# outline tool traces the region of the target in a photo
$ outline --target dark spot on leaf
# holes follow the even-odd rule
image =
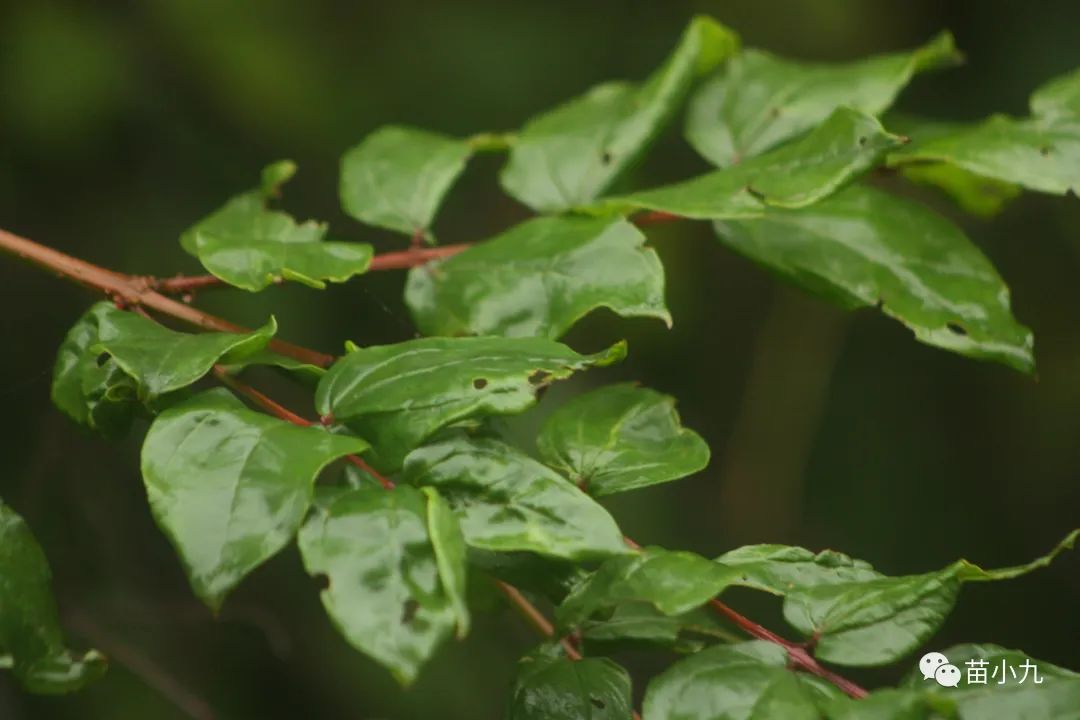
[[[966,329],[957,323],[949,322],[947,324],[947,328],[956,335],[964,336],[968,335]]]
[[[1039,150],[1040,154],[1045,157],[1049,156],[1051,151],[1051,146],[1042,146]]]
[[[601,156],[601,161],[603,165],[608,165],[613,161],[613,157],[610,151],[605,150]]]
[[[96,366],[101,367],[108,361],[109,357],[108,353],[103,353],[98,355],[96,359]]]
[[[410,598],[403,604],[401,622],[403,624],[408,624],[413,621],[419,608],[419,604],[414,598]]]
[[[868,140],[869,139],[865,136],[860,136],[858,139],[858,144],[861,146],[865,146]]]
[[[755,189],[751,186],[747,185],[745,189],[747,193],[754,197],[756,199],[760,201],[764,202],[766,198],[765,194]]]
[[[331,584],[329,576],[324,573],[319,573],[312,576],[315,584],[318,590],[323,591],[329,589]]]
[[[473,387],[478,390],[485,388],[488,384],[488,381],[484,378],[476,378],[473,382]]]
[[[595,707],[599,709],[604,709],[606,706],[604,702],[600,698],[594,697],[590,697],[590,703]]]
[[[542,370],[536,370],[528,377],[528,381],[535,386],[543,384],[550,376],[549,372]]]
[[[778,106],[775,106],[769,110],[769,115],[774,118],[780,115],[782,109]]]

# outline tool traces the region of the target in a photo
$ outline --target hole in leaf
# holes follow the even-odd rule
[[[947,324],[947,328],[956,335],[964,336],[968,335],[966,329],[957,323],[949,322]]]
[[[319,573],[312,576],[314,582],[318,590],[323,591],[329,589],[331,584],[329,576],[324,573]]]
[[[473,380],[473,387],[479,390],[484,388],[488,385],[488,381],[484,378],[478,378]]]
[[[604,702],[600,698],[594,697],[590,697],[590,703],[595,707],[599,709],[604,709],[606,706]]]
[[[98,355],[95,362],[98,367],[102,367],[108,361],[109,357],[108,353],[103,353]]]
[[[529,383],[535,386],[543,384],[551,375],[549,372],[542,370],[535,370],[528,378]]]
[[[403,604],[401,622],[403,624],[408,624],[413,621],[419,608],[419,604],[414,598],[410,598]]]

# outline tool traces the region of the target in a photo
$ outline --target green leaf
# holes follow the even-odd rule
[[[916,184],[937,187],[951,197],[964,211],[977,216],[988,218],[1000,213],[1004,207],[1021,194],[1022,188],[1018,185],[978,175],[955,165],[944,163],[924,163],[909,162],[899,164],[898,169],[903,176]],[[961,123],[933,120],[903,115],[890,114],[885,121],[892,130],[910,138],[913,146],[917,147],[932,139],[950,135],[967,126]],[[897,165],[897,157],[894,153],[888,159],[888,164]]]
[[[702,76],[738,50],[739,41],[733,32],[709,18],[698,16],[691,22],[675,50],[662,67],[640,86],[624,82],[614,82],[598,85],[583,95],[531,120],[517,136],[511,146],[509,159],[500,176],[501,185],[511,195],[537,211],[556,212],[592,202],[638,159],[678,111],[696,77]]]
[[[563,216],[534,218],[446,260],[414,268],[410,273],[404,297],[420,330],[427,335],[487,335],[560,337],[577,321],[596,308],[605,307],[625,317],[656,317],[670,325],[672,320],[664,302],[664,270],[654,250],[644,246],[646,238],[637,228],[622,218],[606,219]]]
[[[898,659],[917,648],[936,632],[953,607],[963,582],[992,581],[1012,579],[1049,564],[1057,555],[1073,546],[1080,531],[1073,531],[1048,554],[1024,565],[994,570],[984,570],[962,559],[941,570],[920,575],[893,577],[865,577],[794,587],[787,592],[784,605],[784,618],[803,634],[817,638],[814,656],[823,661],[852,666],[884,664]]]
[[[51,575],[45,555],[25,522],[15,511],[0,501],[0,668],[9,667],[18,682],[29,692],[55,694],[78,690],[104,673],[108,661],[94,649],[78,656],[65,647],[56,604],[51,592]]]
[[[595,355],[581,355],[563,345],[547,339],[482,337],[478,338],[426,338],[390,345],[357,349],[337,361],[318,384],[315,401],[319,414],[332,416],[372,442],[379,465],[396,470],[407,453],[442,427],[478,416],[521,412],[534,404],[538,389],[586,368],[611,364],[626,355],[623,342]]]
[[[942,651],[950,663],[956,665],[962,672],[960,685],[955,688],[939,688],[932,680],[926,680],[916,668],[903,683],[908,692],[918,698],[941,698],[956,706],[960,720],[1080,720],[1080,674],[1031,657],[1020,651],[987,644],[955,646]],[[986,684],[969,682],[973,668],[984,668]],[[1018,682],[1025,674],[1024,663],[1029,665],[1025,682]],[[1041,683],[1034,683],[1036,670]],[[992,678],[995,668],[998,675]]]
[[[873,166],[884,153],[902,144],[903,139],[885,131],[877,120],[870,116],[847,108],[839,108],[806,137],[761,156],[750,158],[736,165],[674,184],[603,201],[598,207],[625,212],[632,210],[653,210],[689,218],[718,220],[760,217],[771,208],[799,208],[815,203],[831,194]]]
[[[469,142],[418,129],[398,126],[385,126],[370,134],[358,145],[346,152],[341,161],[341,178],[339,192],[342,206],[347,214],[362,222],[413,236],[421,236],[431,240],[429,230],[441,202],[463,170],[472,152]]]
[[[820,707],[839,696],[839,691],[814,677],[796,674],[786,668],[787,656],[783,647],[770,643],[756,641],[711,647],[678,662],[652,680],[646,691],[642,717],[651,720],[821,720]]]
[[[207,374],[218,361],[228,365],[264,348],[278,328],[273,317],[260,329],[244,334],[214,332],[195,334],[176,332],[140,315],[107,306],[97,312],[99,340],[92,350],[108,353],[123,370],[138,382],[141,397],[152,398],[188,386]]]
[[[221,208],[196,224],[181,236],[181,244],[188,253],[197,257],[208,271],[228,284],[254,292],[282,280],[292,280],[320,289],[326,286],[324,281],[342,282],[367,270],[373,253],[371,245],[338,241],[324,242],[326,225],[312,221],[299,224],[287,213],[267,209],[267,200],[278,193],[280,184],[290,178],[296,167],[286,160],[264,169],[262,188],[235,196]]]
[[[497,441],[456,438],[416,449],[406,458],[403,477],[412,484],[436,488],[457,512],[467,543],[473,547],[496,551],[528,551],[551,557],[572,560],[599,558],[630,552],[616,524],[607,511],[567,480],[508,445]]]
[[[606,658],[585,658],[576,661],[540,651],[520,659],[507,714],[508,720],[630,720],[632,712],[631,681],[629,674],[621,666]]]
[[[470,621],[466,600],[467,588],[466,562],[467,548],[460,524],[451,507],[433,488],[422,488],[423,493],[427,496],[427,519],[428,531],[435,556],[440,578],[454,613],[458,638],[463,638],[468,633]]]
[[[229,362],[224,365],[226,371],[235,374],[248,367],[255,366],[266,366],[279,368],[299,381],[310,386],[315,386],[325,373],[325,368],[282,355],[264,348],[238,358],[230,358]]]
[[[780,595],[802,588],[823,584],[863,581],[882,577],[868,563],[831,550],[815,553],[800,547],[770,544],[744,546],[728,552],[717,558],[717,562],[738,572],[737,580],[733,583]]]
[[[1033,191],[1062,195],[1080,190],[1080,99],[1080,70],[1075,70],[1043,85],[1030,97],[1031,116],[1025,120],[996,115],[977,125],[956,128],[954,132],[933,135],[890,157],[889,164],[902,166],[943,163],[981,177],[1005,183],[1014,183]]]
[[[537,438],[537,445],[543,461],[582,485],[591,495],[602,496],[671,481],[700,471],[708,464],[710,453],[707,444],[694,432],[681,426],[673,398],[632,384],[620,384],[600,388],[569,401],[546,420]]]
[[[874,692],[862,699],[838,698],[826,705],[823,716],[829,720],[957,720],[956,707],[950,698],[941,693],[888,689]],[[970,720],[986,720],[992,716],[981,715],[971,717]],[[1008,720],[1016,720],[1022,716],[1010,716]]]
[[[732,641],[732,634],[719,626],[716,614],[703,607],[689,612],[671,616],[663,614],[652,605],[632,603],[617,606],[605,619],[583,621],[580,626],[581,635],[589,651],[598,646],[602,649],[631,648],[637,646],[669,648],[677,652],[697,652],[703,648],[705,639]]]
[[[1032,333],[1014,320],[1010,310],[1008,289],[991,264],[954,224],[920,205],[867,187],[851,187],[813,206],[797,211],[771,210],[760,220],[715,223],[720,242],[796,285],[849,309],[876,306],[911,329],[921,342],[971,357],[996,361],[1027,373],[1034,372]]]
[[[100,302],[91,307],[68,332],[59,349],[53,371],[51,394],[52,402],[74,421],[110,438],[121,437],[129,429],[137,408],[137,383],[119,367],[114,359],[102,354],[99,348],[99,324],[102,318],[116,311],[110,303]]]
[[[703,605],[731,584],[736,574],[734,570],[693,553],[652,548],[647,548],[632,555],[610,559],[569,595],[556,611],[560,627],[570,628],[600,612],[628,603],[648,603],[666,615],[678,615]]]
[[[887,109],[916,73],[956,63],[961,59],[950,34],[942,33],[925,45],[912,51],[872,57],[848,63],[809,63],[787,60],[759,50],[747,50],[731,60],[722,71],[700,87],[689,104],[685,133],[689,141],[701,155],[716,165],[725,167],[762,153],[815,127],[839,106],[848,106],[875,116]]]
[[[301,427],[249,410],[225,390],[206,391],[162,412],[150,427],[142,449],[142,472],[153,515],[181,556],[196,595],[216,611],[226,596],[245,576],[281,549],[294,535],[310,505],[315,477],[327,463],[344,455],[363,451],[368,444],[357,438],[331,434],[318,427]]]
[[[451,634],[456,622],[463,633],[469,621],[460,596],[465,571],[463,550],[459,555],[450,536],[457,531],[452,514],[445,517],[438,508],[439,498],[404,485],[389,492],[371,485],[344,490],[336,489],[300,530],[298,541],[305,567],[311,575],[327,577],[327,585],[321,594],[323,605],[340,631],[352,645],[388,668],[402,685],[411,683],[438,646]],[[432,512],[439,518],[430,524]]]

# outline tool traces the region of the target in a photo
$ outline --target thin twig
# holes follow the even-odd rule
[[[65,617],[73,630],[104,652],[106,656],[124,666],[135,676],[194,720],[215,720],[216,715],[209,704],[191,691],[167,670],[137,648],[107,631],[83,613],[73,613]]]

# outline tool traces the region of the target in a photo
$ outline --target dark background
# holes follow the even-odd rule
[[[747,42],[795,57],[836,60],[915,46],[943,27],[953,30],[970,60],[964,68],[919,78],[901,99],[901,109],[969,120],[996,111],[1024,114],[1028,93],[1045,79],[1080,65],[1080,3],[798,0],[779,2],[395,2],[152,0],[140,3],[10,2],[0,8],[0,226],[120,271],[159,274],[199,270],[175,241],[182,230],[236,192],[251,186],[264,163],[289,156],[302,170],[286,191],[286,209],[330,221],[333,235],[395,249],[402,240],[349,221],[336,206],[337,161],[341,153],[382,123],[409,123],[453,134],[514,129],[531,115],[608,78],[641,78],[664,58],[693,12],[707,12],[737,29]],[[849,315],[776,283],[758,268],[719,247],[703,223],[649,230],[665,264],[675,328],[598,313],[579,325],[566,340],[583,352],[625,336],[632,350],[625,366],[590,375],[550,394],[524,427],[586,384],[630,377],[678,397],[683,415],[713,446],[713,464],[694,479],[613,499],[608,505],[637,540],[714,555],[739,544],[770,541],[841,549],[895,575],[935,569],[961,556],[990,567],[1024,561],[1045,551],[1080,519],[1080,201],[1028,195],[991,223],[961,219],[1012,287],[1016,316],[1035,331],[1039,380],[916,344],[901,326],[870,311]],[[61,698],[28,698],[0,675],[1,718],[174,718],[207,704],[220,718],[492,718],[500,714],[515,659],[535,641],[509,612],[481,614],[469,640],[442,649],[413,689],[401,691],[381,668],[348,647],[329,625],[294,550],[285,551],[246,581],[216,621],[193,599],[174,553],[150,519],[137,467],[142,428],[117,445],[88,437],[51,407],[47,397],[52,359],[63,334],[94,297],[9,258],[0,258],[3,352],[0,356],[0,495],[28,519],[51,559],[58,598],[73,645],[96,644],[114,658],[107,678],[80,694]],[[1080,564],[1075,555],[1018,582],[969,586],[932,648],[967,640],[1000,643],[1059,664],[1080,667]],[[283,337],[333,352],[346,337],[367,344],[407,339],[413,331],[400,297],[404,274],[382,272],[321,293],[300,287],[203,295],[200,305],[251,325],[276,312]],[[496,189],[497,157],[481,157],[451,195],[435,229],[445,242],[479,240],[526,216]],[[673,127],[628,184],[641,187],[705,170]],[[777,602],[736,594],[732,601],[782,630]],[[915,659],[892,669],[851,673],[870,684],[896,679]],[[655,663],[630,655],[640,691]],[[281,385],[291,406],[311,414],[304,397]],[[935,194],[917,195],[952,213]]]

